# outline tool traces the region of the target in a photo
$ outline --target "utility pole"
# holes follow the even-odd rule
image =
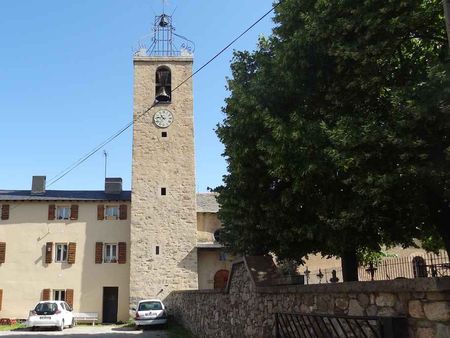
[[[108,152],[107,154],[106,150],[103,150],[104,160],[104,176],[106,181],[107,173],[107,160]]]

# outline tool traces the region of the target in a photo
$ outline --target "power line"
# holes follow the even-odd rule
[[[53,177],[47,186],[49,187],[64,177],[79,166],[96,153],[101,149],[123,133],[134,124],[134,122],[138,120],[149,112],[158,102],[155,100],[150,107],[143,112],[137,115],[134,119],[94,148],[89,152],[84,155],[76,161]],[[230,47],[238,40],[249,31],[278,7],[285,0],[281,0],[272,6],[270,10],[253,23],[239,35],[229,43],[199,68],[180,83],[172,89],[172,92],[177,91],[176,90],[188,81],[207,66],[225,51]]]

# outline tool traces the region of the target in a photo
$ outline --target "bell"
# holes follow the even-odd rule
[[[159,102],[166,102],[170,101],[170,95],[168,94],[167,93],[164,86],[162,86],[158,88],[157,93],[155,99]]]

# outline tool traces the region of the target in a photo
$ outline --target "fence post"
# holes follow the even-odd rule
[[[408,321],[406,317],[380,317],[381,331],[381,338],[409,338]]]

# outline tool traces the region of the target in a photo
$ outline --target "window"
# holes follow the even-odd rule
[[[119,207],[117,206],[106,206],[105,211],[105,218],[108,219],[112,219],[114,220],[119,219]]]
[[[167,188],[163,187],[161,189],[161,195],[164,196],[166,195],[166,189]]]
[[[54,245],[56,250],[55,262],[67,262],[67,259],[68,245],[64,243],[58,243]]]
[[[171,101],[171,73],[169,68],[165,67],[159,67],[156,71],[156,76],[155,97],[156,102],[168,103],[172,102]]]
[[[107,263],[116,263],[117,261],[118,256],[117,253],[117,244],[105,244],[105,248],[104,253],[105,253],[104,258],[104,262]]]
[[[220,237],[221,229],[219,229],[215,231],[213,235],[214,239],[214,241],[218,242],[220,241]]]
[[[64,290],[53,290],[53,300],[58,301],[65,301],[66,297],[66,291]]]
[[[219,253],[219,261],[227,261],[227,256],[225,252],[221,251]]]
[[[57,209],[57,219],[60,220],[69,220],[71,215],[70,208],[71,207],[63,206],[58,206]]]
[[[156,250],[155,251],[156,255],[159,255],[160,253],[160,247],[158,246],[156,246]]]

